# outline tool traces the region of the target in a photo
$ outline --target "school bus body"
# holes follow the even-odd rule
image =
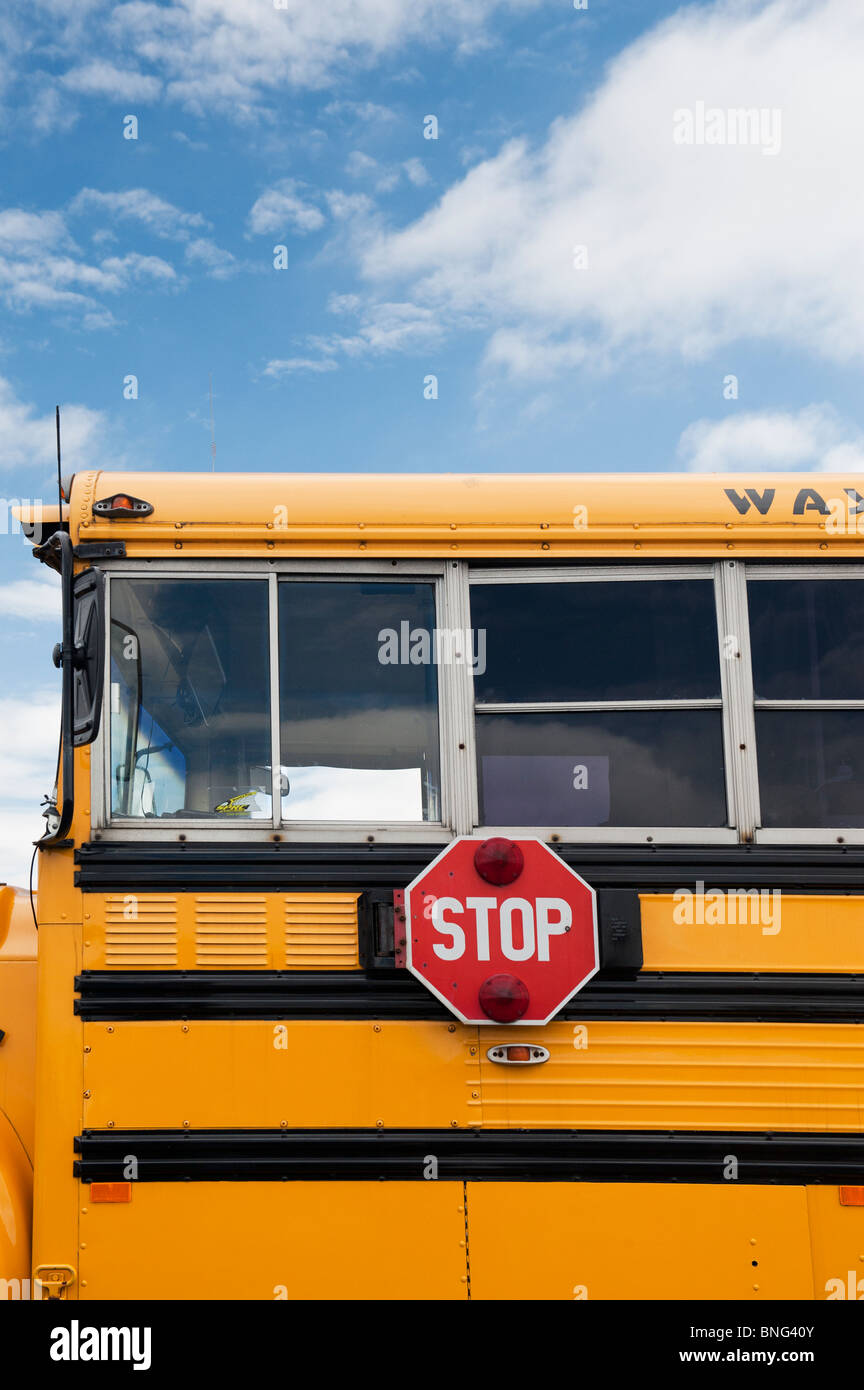
[[[513,1037],[507,1027],[459,1024],[403,972],[369,965],[366,900],[401,889],[443,846],[434,836],[336,835],[310,830],[205,832],[160,825],[124,832],[97,824],[93,744],[74,749],[75,811],[65,842],[40,853],[33,1274],[58,1298],[633,1298],[814,1299],[864,1294],[864,1089],[861,992],[864,964],[864,844],[722,845],[574,845],[572,861],[587,880],[638,892],[642,967],[577,994],[555,1020],[530,1035],[551,1054],[542,1067],[500,1068],[486,1054]],[[65,512],[78,570],[105,565],[113,575],[170,562],[183,568],[309,561],[349,566],[363,561],[514,562],[533,567],[605,562],[854,561],[863,557],[852,476],[444,476],[88,474],[76,476]],[[684,872],[696,879],[783,889],[783,931],[773,936],[748,922],[682,921],[673,887]],[[0,956],[0,1051],[29,1029],[23,999]],[[98,518],[93,502],[122,494],[148,501],[153,514],[131,520]],[[25,1097],[4,1109],[29,1154]],[[23,1180],[0,1143],[0,1193]],[[20,1249],[7,1241],[0,1254],[20,1272]]]

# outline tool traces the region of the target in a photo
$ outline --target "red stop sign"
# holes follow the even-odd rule
[[[599,961],[595,891],[540,840],[485,840],[465,837],[452,842],[405,890],[406,965],[462,1022],[478,1024],[509,1022],[530,1025],[545,1024],[597,972]]]

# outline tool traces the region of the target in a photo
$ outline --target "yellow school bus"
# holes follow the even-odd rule
[[[63,738],[59,789],[38,854],[38,986],[35,1006],[15,981],[33,976],[27,901],[4,889],[0,930],[0,1277],[32,1279],[41,1296],[62,1299],[830,1299],[864,1294],[864,501],[854,475],[216,475],[86,472],[64,481],[62,507],[29,517],[37,557],[62,573]],[[405,967],[404,890],[457,838],[547,845],[595,891],[599,968],[547,1024],[466,1023]]]

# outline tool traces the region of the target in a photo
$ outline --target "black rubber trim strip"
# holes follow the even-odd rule
[[[137,1181],[350,1180],[424,1180],[434,1157],[439,1181],[571,1181],[727,1183],[730,1159],[737,1160],[737,1184],[861,1184],[864,1180],[864,1135],[711,1132],[468,1130],[332,1130],[170,1130],[86,1131],[75,1140],[74,1174],[86,1181],[118,1181],[127,1177],[130,1155],[137,1161]]]
[[[115,841],[96,840],[82,844],[75,852],[75,884],[85,891],[145,891],[162,889],[219,891],[272,890],[392,889],[405,887],[441,851],[442,845],[397,845],[293,844]],[[864,893],[864,846],[659,846],[645,844],[550,846],[595,888],[623,887],[646,891],[671,891],[705,881],[709,888],[781,888],[791,892]]]
[[[202,1019],[357,1020],[452,1020],[452,1015],[436,997],[408,972],[170,972],[113,970],[80,974],[74,981],[81,998],[75,1000],[75,1013],[89,1021],[120,1021]],[[851,974],[673,973],[644,971],[627,981],[595,977],[562,1009],[557,1018],[589,1021],[602,1019],[849,1023],[864,1022],[864,976]]]

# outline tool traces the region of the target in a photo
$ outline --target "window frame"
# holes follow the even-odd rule
[[[721,722],[727,825],[702,827],[602,826],[594,827],[554,825],[540,827],[476,825],[476,833],[481,836],[504,835],[539,838],[564,843],[737,844],[739,809],[730,769],[736,727],[732,717],[732,675],[718,645],[720,697],[622,701],[474,702],[475,714],[551,712],[573,712],[681,709],[708,709],[720,712]],[[721,567],[712,561],[678,563],[580,564],[576,566],[551,566],[541,569],[522,566],[472,566],[468,576],[469,586],[515,584],[670,581],[696,578],[712,584],[717,635],[728,630],[725,624],[727,594],[721,578]],[[475,755],[472,764],[476,795],[479,791],[479,772]]]
[[[749,561],[742,565],[745,613],[747,613],[747,587],[751,581],[810,579],[825,580],[864,581],[864,563],[822,560],[813,562],[792,562],[784,563]],[[793,844],[864,844],[864,827],[761,827],[761,814],[755,836],[757,843],[769,845]],[[755,713],[760,710],[797,710],[864,709],[864,700],[757,699],[751,673],[750,687],[754,718],[754,740],[755,736]],[[746,629],[749,641],[749,616]],[[759,792],[757,782],[757,806]]]
[[[276,812],[270,819],[227,825],[215,819],[161,822],[110,816],[110,760],[105,751],[111,723],[106,716],[90,750],[92,827],[100,840],[188,841],[322,843],[400,843],[447,844],[454,836],[503,834],[570,844],[864,844],[864,827],[762,828],[761,823],[755,715],[759,708],[864,708],[864,701],[756,701],[752,673],[747,587],[750,580],[810,578],[864,579],[864,563],[827,561],[783,562],[744,558],[714,560],[513,565],[461,559],[340,559],[162,559],[100,562],[106,577],[106,642],[110,640],[111,578],[220,579],[267,579],[270,656],[271,760],[276,781],[279,753],[278,585],[284,577],[332,581],[412,579],[433,584],[436,626],[465,631],[472,626],[470,591],[477,584],[703,579],[713,581],[721,687],[720,700],[610,701],[475,704],[472,666],[441,663],[438,668],[439,751],[441,775],[441,818],[440,822],[282,821]],[[510,709],[655,709],[720,708],[728,825],[723,827],[497,826],[479,824],[479,775],[476,756],[475,713],[506,712]],[[110,710],[110,660],[105,661],[104,711]],[[724,660],[724,644],[732,649]]]
[[[305,581],[338,582],[413,580],[432,585],[436,627],[457,627],[464,610],[455,573],[457,563],[440,560],[307,560],[233,561],[209,560],[177,561],[105,562],[106,589],[105,618],[107,639],[111,630],[111,584],[113,579],[177,579],[190,583],[211,579],[268,582],[269,699],[271,747],[271,817],[228,826],[217,818],[171,818],[171,823],[111,815],[110,720],[105,718],[91,752],[91,788],[92,824],[101,839],[213,841],[280,840],[293,843],[330,841],[448,842],[453,834],[460,834],[470,811],[454,751],[468,747],[468,708],[458,689],[461,668],[443,662],[437,668],[439,752],[441,774],[441,820],[392,822],[380,826],[376,821],[282,821],[277,786],[280,762],[278,590],[280,580],[287,577]],[[103,709],[110,710],[110,661],[105,659]]]

